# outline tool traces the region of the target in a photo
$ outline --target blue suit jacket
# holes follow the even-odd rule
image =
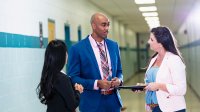
[[[96,59],[96,58],[91,45],[88,37],[87,37],[71,47],[69,51],[68,60],[68,74],[71,78],[73,83],[77,83],[82,84],[84,88],[84,92],[81,95],[80,108],[81,112],[92,112],[98,110],[99,103],[101,97],[100,90],[94,90],[94,84],[95,80],[101,80],[101,77],[98,65]],[[123,80],[122,69],[120,57],[119,48],[117,43],[108,39],[105,39],[110,56],[111,60],[112,72],[112,77],[117,77],[122,80]],[[122,104],[120,96],[118,91],[116,91],[115,95],[121,106],[122,106]]]

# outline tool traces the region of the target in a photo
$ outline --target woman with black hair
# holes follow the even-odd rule
[[[145,83],[148,85],[145,87],[146,91],[146,98],[145,96],[147,111],[158,112],[185,112],[186,110],[186,105],[184,96],[186,92],[186,76],[185,65],[182,57],[176,45],[176,41],[171,32],[167,27],[156,27],[151,30],[150,36],[148,42],[150,46],[151,50],[155,51],[155,53],[152,57],[146,72],[145,77]]]
[[[47,105],[47,112],[74,112],[77,107],[78,107],[79,103],[79,98],[81,92],[82,94],[83,90],[83,89],[82,85],[76,84],[73,88],[70,78],[66,74],[61,71],[66,63],[67,61],[67,48],[64,42],[60,40],[52,40],[48,45],[45,52],[44,63],[40,82],[37,88],[38,95],[40,100],[43,104]]]

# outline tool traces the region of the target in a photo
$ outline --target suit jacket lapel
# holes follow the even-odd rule
[[[93,51],[91,44],[88,37],[89,37],[89,36],[85,39],[85,43],[86,47],[87,48],[92,60],[93,61],[95,66],[97,69],[100,75],[100,73],[99,69],[96,58]]]
[[[110,56],[111,66],[112,72],[116,71],[115,70],[114,61],[115,63],[114,59],[115,55],[113,46],[111,45],[107,39],[105,39],[105,40],[108,50]],[[113,72],[113,74],[114,74],[114,73]],[[113,76],[113,75],[112,74],[112,76]]]

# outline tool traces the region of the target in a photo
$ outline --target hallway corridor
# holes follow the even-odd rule
[[[128,90],[120,90],[120,92],[123,102],[123,106],[127,108],[124,112],[145,112],[145,108],[144,103],[145,105],[144,96],[145,96],[144,92],[142,93],[133,93],[132,91]],[[200,99],[197,98],[189,86],[187,86],[187,92],[185,97],[186,99],[187,108],[187,112],[199,112],[200,108]],[[144,73],[141,73],[136,75],[128,81],[127,82],[126,81],[124,85],[134,85],[139,82],[143,82],[143,78],[144,74],[143,76]]]

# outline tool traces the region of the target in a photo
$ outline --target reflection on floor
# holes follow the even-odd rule
[[[145,108],[144,105],[145,103],[144,98],[145,94],[143,93],[133,93],[132,91],[128,90],[122,90],[121,88],[120,92],[123,102],[123,106],[127,109],[122,112],[145,112]],[[187,92],[187,93],[185,97],[186,99],[187,108],[187,112],[200,112],[200,99],[197,98],[189,87],[188,85]],[[138,74],[131,79],[123,85],[134,85],[139,82],[143,82],[144,73],[139,73],[141,74]]]

